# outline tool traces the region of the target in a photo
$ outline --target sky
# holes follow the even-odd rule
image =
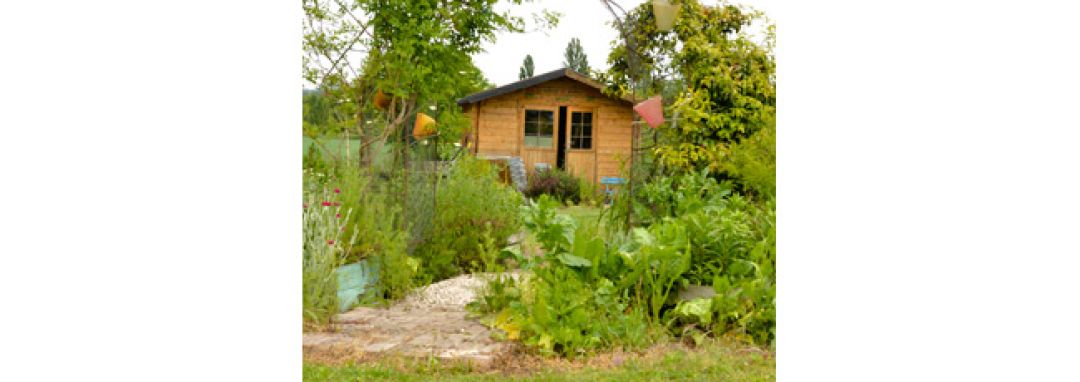
[[[586,54],[591,68],[602,70],[607,68],[606,59],[612,42],[617,36],[616,31],[608,24],[612,17],[600,0],[538,0],[515,8],[515,14],[524,17],[531,27],[531,19],[528,15],[545,8],[562,14],[559,24],[556,28],[545,33],[534,31],[523,33],[501,33],[497,35],[496,42],[485,44],[485,52],[474,55],[474,62],[483,72],[489,81],[501,86],[518,80],[519,69],[526,55],[531,54],[534,61],[534,74],[539,74],[563,67],[564,51],[571,38],[579,38]],[[772,10],[773,0],[735,0],[731,3],[750,6],[763,11],[775,21]],[[616,0],[627,11],[648,0]],[[717,0],[703,0],[704,4],[718,4]]]

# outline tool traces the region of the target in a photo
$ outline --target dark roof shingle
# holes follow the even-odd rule
[[[458,100],[457,104],[461,106],[474,103],[506,94],[560,78],[569,78],[599,90],[603,90],[603,86],[590,78],[569,68],[563,68],[545,73],[502,86],[469,95]],[[616,97],[610,97],[615,99],[619,99],[629,103],[633,103],[631,99],[627,97],[620,98]]]

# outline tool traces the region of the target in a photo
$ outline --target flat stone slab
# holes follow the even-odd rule
[[[358,359],[371,354],[404,356],[409,357],[431,357],[468,361],[478,364],[487,364],[508,349],[508,345],[491,339],[491,331],[485,326],[474,320],[468,318],[464,309],[453,309],[442,307],[436,309],[412,308],[400,304],[389,308],[357,307],[345,313],[336,315],[332,322],[332,331],[304,333],[303,344],[305,357],[317,359]]]

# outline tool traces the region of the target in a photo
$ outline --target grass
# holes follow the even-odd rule
[[[580,205],[570,206],[561,208],[557,211],[560,213],[565,214],[575,219],[579,226],[586,225],[596,225],[602,211],[601,207],[595,207]]]
[[[340,157],[344,157],[346,153],[346,143],[344,139],[340,138],[326,137],[328,138],[321,138],[320,141],[325,149],[329,151],[328,153],[324,153],[324,157],[331,158],[330,153],[332,153]],[[360,139],[356,138],[351,138],[349,142],[348,148],[352,151],[351,155],[353,156],[357,155],[355,151],[360,147]],[[309,137],[305,136],[303,139],[303,153],[307,153],[308,148],[315,142]]]
[[[404,361],[379,361],[375,363],[349,364],[336,366],[305,363],[303,369],[304,379],[312,381],[426,381],[430,380],[451,381],[615,381],[622,382],[645,381],[719,380],[728,381],[775,381],[775,357],[773,352],[721,340],[709,340],[699,347],[692,349],[672,344],[658,346],[642,354],[622,353],[604,354],[577,361],[568,361],[564,359],[541,359],[524,371],[517,365],[482,372],[460,364],[444,364],[435,359]]]

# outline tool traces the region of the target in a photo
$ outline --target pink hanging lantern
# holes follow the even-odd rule
[[[657,95],[635,105],[633,109],[636,113],[642,117],[651,128],[655,128],[664,123],[664,119],[661,96]]]

